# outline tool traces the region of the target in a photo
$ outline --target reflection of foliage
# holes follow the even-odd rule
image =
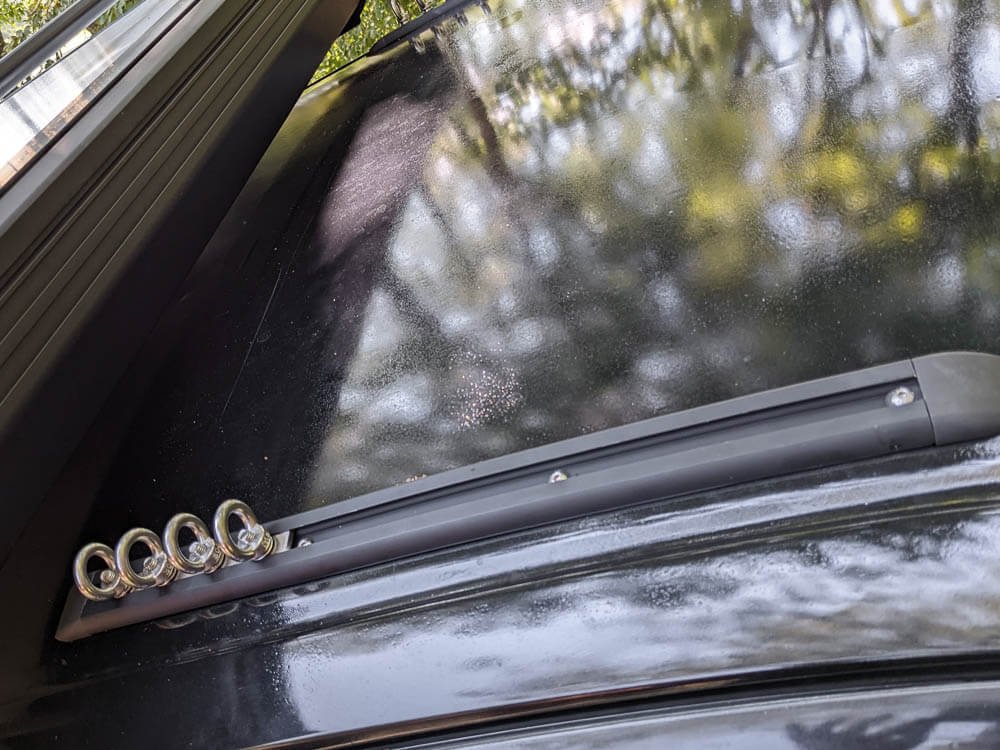
[[[312,100],[327,110],[315,120],[308,153],[326,153],[291,226],[316,226],[308,242],[299,228],[282,240],[273,287],[247,272],[253,302],[204,341],[233,340],[232,356],[186,354],[200,369],[179,364],[170,409],[152,404],[112,497],[150,491],[148,476],[171,475],[172,495],[236,493],[260,507],[298,509],[332,502],[503,454],[709,402],[882,362],[953,348],[1000,352],[1000,11],[995,0],[905,0],[895,4],[842,0],[811,4],[668,0],[494,0],[438,22],[415,43],[335,76]],[[224,382],[214,428],[203,395],[190,384]]]
[[[391,7],[391,0],[371,0],[364,5],[359,26],[342,35],[336,39],[313,76],[311,82],[315,82],[367,53],[378,40],[397,28],[400,24]],[[398,0],[399,7],[408,19],[416,18],[423,12],[417,0]],[[430,8],[438,5],[444,0],[427,0],[425,7]]]
[[[71,4],[75,0],[0,0],[0,56],[9,52]]]
[[[122,16],[138,4],[144,0],[115,0],[117,1],[94,22],[88,26],[88,32],[92,35],[101,29],[107,26]]]
[[[0,57],[8,53],[75,2],[75,0],[0,0]],[[62,56],[122,16],[142,0],[117,0],[113,5],[91,24],[72,42],[58,51],[42,67],[48,67]]]
[[[417,18],[425,9],[438,6],[442,0],[378,0],[371,0],[364,5],[358,26],[336,39],[313,76],[312,81],[316,81],[364,55],[379,39],[399,27],[400,23],[392,8],[392,3],[396,1],[399,9],[405,19]],[[0,0],[0,57],[12,50],[46,23],[72,4],[76,0]],[[84,37],[89,37],[121,16],[143,0],[118,0],[101,17],[87,28]]]
[[[1000,8],[973,0],[916,0],[890,5],[842,0],[819,3],[694,3],[654,0],[505,2],[485,13],[473,8],[467,24],[440,24],[436,44],[466,92],[437,132],[422,184],[413,190],[391,243],[389,266],[372,299],[361,352],[347,380],[322,463],[331,473],[313,486],[320,501],[500,453],[743,393],[925,352],[959,347],[995,350],[1000,319],[1000,75],[990,78],[1000,32]],[[501,383],[522,393],[514,406],[485,414],[471,428],[463,404],[470,383]]]

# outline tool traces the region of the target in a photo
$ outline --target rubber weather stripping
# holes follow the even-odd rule
[[[189,574],[156,577],[160,557],[167,552],[146,534],[125,534],[114,555],[107,547],[98,555],[107,567],[91,575],[77,560],[77,585],[70,593],[55,637],[66,642],[136,623],[154,620],[418,554],[569,519],[695,492],[906,451],[991,437],[1000,433],[1000,356],[959,351],[930,355],[833,376],[692,409],[493,459],[305,513],[261,524],[229,500],[221,506],[214,523],[217,543],[233,547],[223,552],[232,565],[212,557],[209,534],[201,520],[183,515],[196,539],[182,554],[175,547],[180,520],[170,522],[164,535],[186,562],[196,559]],[[115,564],[136,572],[129,550],[140,541],[152,552],[138,563],[146,590],[116,579]],[[236,506],[243,526],[232,543],[227,518]],[[282,540],[262,555],[254,556],[265,534]],[[90,586],[105,588],[99,597],[86,596]],[[210,569],[194,569],[211,558]]]

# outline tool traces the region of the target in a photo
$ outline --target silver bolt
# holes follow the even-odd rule
[[[548,480],[550,484],[559,482],[566,481],[569,477],[564,471],[560,470],[555,470],[550,476]]]
[[[203,541],[198,541],[190,547],[189,558],[198,565],[208,559],[213,550],[213,545],[210,544]]]
[[[296,547],[301,548],[310,546],[313,543],[311,539],[304,538],[297,541]]]
[[[904,386],[900,386],[890,391],[886,398],[887,403],[894,407],[900,407],[908,405],[915,401],[916,395],[912,389]]]
[[[260,543],[265,531],[261,525],[258,524],[241,530],[236,534],[236,542],[238,547],[245,550],[250,550],[256,548]]]

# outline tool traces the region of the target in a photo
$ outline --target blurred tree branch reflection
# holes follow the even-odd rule
[[[333,423],[314,493],[327,499],[373,488],[373,476],[388,484],[532,445],[796,380],[929,351],[960,347],[996,350],[1000,311],[1000,181],[1000,88],[998,7],[992,0],[775,0],[731,3],[654,0],[504,2],[425,35],[449,62],[464,90],[427,156],[423,184],[413,191],[391,239],[389,300],[408,299],[436,324],[416,324],[410,314],[373,313],[368,323],[375,339],[389,314],[408,355],[389,349],[358,361],[348,376],[345,420]],[[421,421],[388,429],[385,412],[362,407],[389,397],[387,385],[415,376],[428,388],[391,398],[421,400]],[[465,394],[497,388],[489,407],[469,416]],[[385,464],[370,450],[391,432],[393,449]]]

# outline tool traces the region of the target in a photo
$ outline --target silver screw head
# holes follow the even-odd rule
[[[260,542],[264,533],[263,527],[258,524],[248,528],[241,529],[237,534],[236,542],[239,547],[245,550],[250,550],[255,548]]]
[[[142,575],[153,575],[161,564],[162,558],[160,555],[154,555],[147,558],[144,562],[141,571]]]
[[[912,389],[905,386],[899,386],[888,393],[886,400],[889,405],[895,407],[900,407],[908,405],[915,401],[916,395]]]
[[[214,543],[199,540],[193,544],[190,550],[189,557],[197,564],[204,563],[210,556],[214,550]]]
[[[564,471],[560,470],[555,470],[550,476],[547,482],[551,484],[559,482],[566,481],[569,477]]]

